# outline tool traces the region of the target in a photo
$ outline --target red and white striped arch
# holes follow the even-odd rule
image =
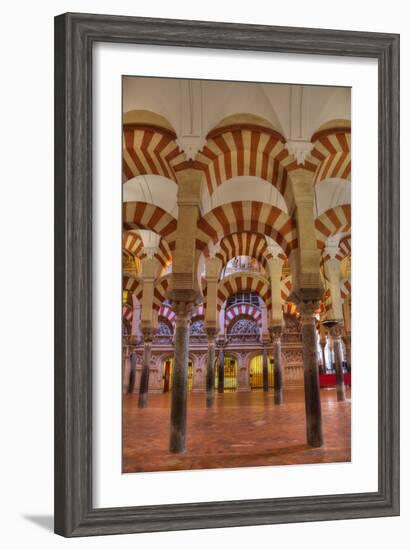
[[[191,316],[191,321],[198,320],[203,320],[205,316],[205,309],[203,305],[201,304],[200,304],[193,309]]]
[[[209,194],[212,195],[216,188],[224,182],[232,178],[240,176],[254,176],[259,177],[271,183],[286,198],[289,194],[288,189],[288,172],[298,166],[295,159],[284,146],[285,140],[279,133],[269,128],[248,124],[236,124],[216,129],[208,134],[206,145],[197,155],[195,161],[195,168],[203,170]]]
[[[174,169],[175,165],[179,164],[185,160],[186,156],[180,149],[176,142],[176,134],[166,129],[160,127],[140,124],[125,124],[123,127],[123,174],[124,182],[129,180],[136,176],[148,174],[159,175],[172,180],[176,181]]]
[[[221,260],[223,266],[227,264],[229,260],[237,256],[247,256],[255,258],[261,263],[263,267],[267,268],[267,259],[271,258],[272,254],[268,250],[268,246],[265,235],[247,232],[243,232],[241,233],[233,233],[223,238],[219,244],[219,251],[215,256]],[[285,260],[286,258],[284,254],[280,255],[281,259]]]
[[[143,256],[143,243],[141,237],[136,233],[128,231],[123,231],[123,239],[122,248],[124,253],[128,256],[136,256],[140,258]]]
[[[351,255],[351,238],[350,234],[345,236],[340,239],[338,251],[334,258],[341,262],[346,257]],[[325,249],[323,249],[321,260],[321,266],[323,266],[331,257],[329,253],[325,253]]]
[[[341,297],[343,301],[351,296],[351,283],[350,279],[346,278],[340,282],[340,285]]]
[[[344,204],[330,209],[321,214],[315,221],[316,234],[317,238],[317,244],[318,248],[323,249],[325,246],[327,239],[339,233],[343,233],[347,232],[350,233],[351,229],[351,209],[350,204]]]
[[[123,205],[123,227],[125,230],[140,229],[148,229],[160,235],[168,244],[170,251],[174,250],[176,234],[177,220],[167,212],[161,208],[152,204],[143,202],[125,202]]]
[[[142,299],[143,289],[142,279],[136,278],[129,276],[123,276],[123,290],[125,290],[136,296],[139,301]]]
[[[153,307],[156,311],[159,311],[165,299],[167,291],[171,289],[171,273],[160,278],[155,282],[154,292]]]
[[[292,279],[290,275],[281,280],[281,297],[284,302],[288,302],[291,293],[292,287]]]
[[[170,305],[166,304],[162,304],[160,308],[158,313],[159,317],[161,317],[165,319],[172,324],[174,324],[176,319],[175,313]],[[204,319],[204,309],[203,305],[198,305],[193,311],[191,316],[191,320]]]
[[[282,304],[282,310],[284,315],[289,315],[297,317],[301,316],[300,315],[299,313],[296,305],[290,302],[289,302]]]
[[[323,307],[323,311],[326,317],[329,311],[331,310],[332,306],[332,301],[330,289],[326,289],[322,297],[321,303]]]
[[[176,316],[171,306],[164,304],[160,307],[158,314],[159,318],[161,317],[165,319],[174,326]]]
[[[338,254],[337,252],[336,258],[341,261],[342,260],[347,257],[351,255],[351,235],[347,235],[340,240]]]
[[[256,201],[237,201],[219,206],[208,213],[198,221],[197,239],[196,244],[198,249],[208,256],[211,248],[223,238],[233,233],[249,232],[269,236],[281,246],[286,256],[297,246],[296,224],[292,218],[277,207]]]
[[[225,311],[225,325],[226,327],[231,324],[234,319],[240,316],[246,316],[251,318],[255,320],[260,326],[262,319],[262,315],[260,309],[253,305],[249,304],[237,304],[233,305]]]
[[[130,324],[132,323],[133,314],[133,310],[131,306],[128,304],[124,304],[123,307],[122,311],[123,319]]]
[[[144,250],[144,244],[139,234],[131,231],[123,231],[123,252],[128,256],[136,256],[141,260],[146,257]],[[160,263],[163,268],[168,266],[172,261],[172,257],[168,243],[163,239],[161,238],[158,251],[154,256]]]
[[[347,298],[351,296],[351,284],[350,279],[347,278],[340,281],[340,293],[343,302]],[[326,289],[322,297],[321,303],[323,307],[323,311],[326,317],[328,313],[332,307],[332,301],[330,289]]]
[[[344,179],[350,181],[351,177],[351,133],[350,128],[330,128],[319,132],[312,136],[312,140],[314,147],[310,154],[312,164],[316,165],[316,169],[314,179],[315,184],[327,179],[334,178]]]
[[[246,273],[244,274],[234,274],[224,279],[218,284],[217,297],[217,309],[220,310],[224,302],[231,296],[239,292],[253,292],[259,294],[259,295],[269,309],[271,305],[271,296],[269,282],[267,279],[256,273]]]

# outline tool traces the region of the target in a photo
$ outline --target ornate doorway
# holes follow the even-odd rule
[[[251,359],[250,363],[249,372],[249,378],[250,386],[252,390],[263,390],[263,355],[257,355]],[[268,356],[268,384],[269,388],[274,388],[274,359]]]

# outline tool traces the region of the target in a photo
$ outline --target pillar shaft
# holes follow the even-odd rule
[[[263,390],[264,392],[268,392],[269,388],[268,369],[268,360],[267,349],[264,345],[262,359],[263,357]]]
[[[322,342],[320,342],[321,350],[322,363],[322,367],[320,368],[320,372],[324,374],[325,374],[327,369],[326,364],[326,355],[325,353],[326,341]]]
[[[283,404],[283,373],[281,351],[281,328],[273,328],[271,330],[273,342],[274,356],[274,404],[279,405]]]
[[[343,368],[343,357],[341,339],[341,334],[342,330],[340,326],[341,325],[337,325],[329,330],[333,341],[335,367],[336,381],[337,401],[345,401],[345,390]]]
[[[137,360],[137,355],[135,351],[134,349],[130,355],[130,371],[128,389],[128,393],[133,393],[135,385],[136,378]]]
[[[139,343],[141,338],[141,330],[140,326],[141,322],[141,306],[135,296],[133,296],[133,315],[132,320],[131,339],[134,344]]]
[[[305,398],[306,423],[307,433],[307,442],[310,447],[319,447],[323,445],[323,436],[320,394],[319,375],[316,344],[317,333],[316,332],[315,311],[319,305],[318,302],[300,302],[299,309],[301,314],[302,326],[303,348],[304,374]]]
[[[218,365],[218,393],[224,393],[224,352],[222,347],[221,346],[219,350]]]
[[[149,377],[151,357],[152,343],[152,334],[148,333],[145,333],[144,336],[143,359],[143,363],[140,382],[139,391],[138,408],[145,408],[147,405],[149,382]]]
[[[349,373],[351,370],[351,336],[350,332],[347,332],[343,338],[344,344],[345,342],[346,360],[346,366]]]
[[[215,369],[215,332],[208,331],[208,352],[207,361],[206,384],[206,406],[211,407],[214,402]]]
[[[190,313],[192,304],[181,302],[174,305],[174,310],[176,314],[175,345],[172,386],[171,403],[171,415],[170,438],[169,450],[173,453],[182,453],[185,449],[187,408],[188,372],[189,350],[189,331]]]

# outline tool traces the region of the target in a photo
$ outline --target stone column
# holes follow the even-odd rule
[[[219,346],[218,367],[218,393],[224,393],[224,356],[223,343],[220,343]]]
[[[327,341],[326,340],[326,331],[325,326],[321,323],[320,323],[318,331],[319,331],[319,346],[320,344],[319,358],[320,362],[319,369],[320,374],[325,374],[326,370],[326,362],[325,349]]]
[[[145,408],[147,405],[148,392],[149,382],[149,376],[151,359],[152,343],[152,339],[153,335],[151,331],[144,331],[143,336],[144,340],[143,353],[143,362],[140,382],[139,391],[138,408]]]
[[[189,332],[190,316],[192,309],[192,303],[182,302],[177,302],[172,306],[176,314],[175,333],[175,347],[171,396],[171,420],[169,450],[173,453],[182,453],[185,449],[186,427],[187,405],[188,373],[189,349]]]
[[[343,305],[344,325],[344,331],[343,340],[345,345],[346,357],[346,362],[347,368],[350,373],[351,369],[351,310],[350,299],[346,298]]]
[[[322,362],[322,366],[320,369],[320,373],[321,373],[325,374],[327,369],[326,364],[326,356],[325,352],[326,344],[326,340],[322,341],[321,339],[320,343],[321,349]]]
[[[345,401],[345,390],[343,368],[343,355],[341,339],[342,327],[338,324],[330,328],[330,333],[333,343],[334,357],[335,365],[336,381],[337,401]]]
[[[330,301],[328,305],[331,306],[327,309],[326,318],[332,320],[343,320],[343,312],[341,295],[340,290],[340,262],[337,258],[339,247],[339,242],[340,238],[337,236],[332,238],[328,238],[326,247],[324,252],[328,258],[323,265],[325,275],[327,279],[328,289],[330,293]]]
[[[209,329],[207,330],[208,342],[207,371],[206,372],[206,406],[211,407],[214,402],[215,369],[215,336],[216,330]]]
[[[281,339],[282,327],[271,327],[271,332],[273,344],[274,356],[274,404],[279,405],[283,404],[283,371],[282,364],[281,343]]]
[[[304,376],[305,398],[306,423],[307,431],[307,442],[310,447],[319,447],[323,445],[322,417],[321,408],[319,378],[316,343],[317,338],[315,312],[319,305],[319,302],[300,302],[298,305],[301,315],[303,346]]]
[[[133,350],[130,355],[130,360],[129,358],[130,365],[129,376],[129,380],[128,384],[127,393],[132,394],[134,390],[135,386],[136,379],[137,363],[137,354],[135,350]]]
[[[346,365],[348,372],[351,372],[351,333],[349,332],[345,332],[344,336],[342,338],[345,345],[346,357]]]
[[[261,334],[260,339],[262,343],[263,344],[269,340],[268,331],[268,313],[267,308],[265,304],[261,304],[260,308],[261,312]]]
[[[237,391],[239,392],[250,391],[249,370],[249,355],[247,352],[243,352],[238,355],[238,369],[237,382],[238,380]]]
[[[263,390],[264,392],[268,392],[269,388],[268,371],[268,359],[267,348],[264,344],[262,356],[263,358]]]
[[[219,324],[219,337],[223,339],[224,337],[225,339],[225,310],[226,306],[224,303],[221,307],[221,308],[218,315],[219,319],[218,318]]]
[[[140,327],[141,319],[141,305],[135,295],[132,296],[133,304],[133,313],[132,322],[131,337],[131,341],[134,345],[139,343],[141,336],[141,331]]]

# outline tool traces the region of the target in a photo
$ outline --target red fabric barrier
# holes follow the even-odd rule
[[[321,374],[319,375],[320,387],[335,387],[336,385],[336,375],[334,374]],[[345,373],[344,376],[344,383],[347,385],[351,386],[351,374],[349,373]]]

